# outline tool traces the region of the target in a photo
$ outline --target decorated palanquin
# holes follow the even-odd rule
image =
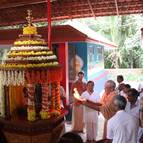
[[[56,127],[63,116],[62,115],[63,113],[60,106],[60,82],[62,78],[62,72],[61,67],[58,62],[56,55],[48,48],[47,44],[43,38],[37,33],[37,29],[32,23],[31,11],[28,11],[28,18],[27,16],[28,25],[23,28],[23,34],[19,36],[16,40],[8,53],[6,58],[0,66],[0,85],[1,83],[0,90],[0,114],[1,118],[5,119],[9,125],[11,129],[16,132],[21,132],[29,136],[32,132],[32,137],[36,131],[36,133],[41,134],[50,130]],[[9,137],[7,136],[10,134],[6,134],[8,140],[13,143],[18,141],[22,143],[25,139],[19,134],[17,134],[21,136],[21,140],[11,139],[14,134]],[[49,138],[44,142],[52,142]],[[31,136],[29,137],[26,142],[30,142]],[[6,131],[7,129],[7,125],[5,125]],[[55,122],[57,124],[53,127]],[[44,139],[40,138],[40,143],[42,139]],[[14,137],[17,138],[17,135]],[[12,123],[8,122],[11,121]]]

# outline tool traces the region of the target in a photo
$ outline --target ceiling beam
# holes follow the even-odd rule
[[[45,3],[45,5],[47,1],[45,0],[20,0],[19,2],[15,2],[11,3],[10,2],[5,4],[0,4],[0,9],[4,9],[13,8],[19,7],[27,5],[32,5],[36,4]]]
[[[94,18],[96,18],[95,13],[94,13],[92,5],[90,0],[87,0],[89,7],[92,13]]]
[[[88,4],[86,1],[84,4],[81,4],[79,3],[75,5],[71,5],[70,3],[70,5],[66,5],[65,3],[65,5],[61,5],[62,9],[60,10],[67,9],[67,11],[69,7],[72,9],[77,8],[78,9],[82,8],[83,10],[83,6],[86,10],[87,9],[89,5]],[[95,3],[92,2],[92,4],[91,2],[93,10],[94,8],[98,8],[101,7],[102,8],[107,7],[111,7],[111,6],[115,7],[115,2],[113,1],[112,3],[108,3],[108,5],[105,0],[105,3],[99,3],[101,2]],[[143,4],[143,2],[138,0],[133,0],[135,1],[130,3],[124,2],[118,2],[118,6],[126,6],[133,5],[131,6],[139,5]],[[57,10],[59,7],[59,5],[56,6],[55,4],[53,7],[54,10]]]
[[[135,8],[136,10],[136,6],[137,7],[141,8],[141,6],[143,10],[143,3],[139,2],[141,3],[136,3],[136,2],[132,4],[128,4],[120,3],[118,5],[118,11],[119,11],[123,8],[127,8],[125,9],[131,8]],[[95,14],[95,11],[98,12],[98,10],[102,10],[104,13],[104,10],[109,10],[110,12],[110,9],[114,9],[112,8],[116,9],[115,4],[110,4],[105,7],[104,5],[100,5],[92,6],[92,8]],[[75,10],[75,8],[71,8],[70,14],[71,13],[75,14],[74,13],[74,12],[86,12],[86,11],[90,10],[88,6],[77,6],[76,9],[76,11]],[[65,7],[63,7],[63,8],[60,12],[60,15],[64,15],[68,12],[65,12],[69,9]],[[59,14],[58,11],[59,11],[57,7],[57,12],[55,11],[53,9],[54,13],[53,11],[53,16],[56,15],[58,15]]]
[[[72,0],[68,1],[65,1],[60,3],[61,7],[65,6],[68,7],[75,7],[79,5],[81,6],[88,5],[88,4],[87,0],[78,1],[78,0],[73,2]],[[104,7],[106,3],[106,7],[108,4],[114,4],[115,6],[115,0],[108,0],[104,1],[106,0],[102,0],[96,1],[98,0],[94,1],[96,0],[90,0],[91,5],[94,6],[101,4],[102,6],[104,3]],[[122,1],[118,0],[118,4],[119,3],[129,4],[127,3],[133,4],[137,2],[139,3],[143,3],[143,1],[139,0],[129,0],[131,1],[123,0]],[[56,7],[56,5],[59,6],[59,2],[57,0],[57,3],[54,3],[54,7]]]

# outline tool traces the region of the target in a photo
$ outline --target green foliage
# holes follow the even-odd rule
[[[104,54],[104,59],[108,59],[109,60],[104,60],[105,69],[106,68],[114,68],[114,65],[112,63],[112,58],[109,56],[111,55],[109,51],[105,51]]]
[[[82,22],[86,24],[91,28],[97,32],[98,32],[110,40],[114,42],[118,45],[118,49],[117,49],[113,51],[105,51],[104,55],[105,59],[105,68],[143,68],[143,50],[141,47],[141,33],[140,29],[142,28],[143,20],[143,15],[124,15],[122,16],[118,16],[100,17],[95,19],[91,18],[84,20],[85,19],[79,20]]]

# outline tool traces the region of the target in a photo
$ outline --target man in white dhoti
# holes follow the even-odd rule
[[[93,142],[95,143],[97,134],[97,130],[98,118],[98,111],[97,111],[86,106],[84,106],[84,119],[86,131],[87,138],[87,142],[90,143],[88,142],[92,143],[90,142],[94,143]],[[88,81],[87,86],[87,90],[81,94],[81,98],[94,102],[98,102],[98,96],[96,92],[94,92],[94,82],[92,81]]]

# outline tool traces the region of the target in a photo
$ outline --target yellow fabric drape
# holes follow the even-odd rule
[[[19,107],[23,106],[23,97],[24,99],[23,94],[23,86],[9,86],[9,94],[10,108],[10,113],[11,115],[15,114],[15,111],[17,107]]]

